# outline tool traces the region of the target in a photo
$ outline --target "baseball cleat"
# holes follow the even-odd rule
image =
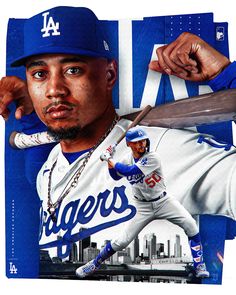
[[[206,267],[205,263],[202,263],[198,264],[195,270],[196,276],[198,278],[208,278],[210,275],[206,268]]]
[[[95,260],[92,260],[90,261],[86,264],[76,269],[76,276],[80,278],[84,278],[85,277],[93,274],[96,270],[100,268],[100,266],[96,266],[95,262],[93,261]]]

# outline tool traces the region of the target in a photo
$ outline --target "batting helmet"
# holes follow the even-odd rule
[[[126,136],[126,142],[136,142],[141,140],[148,139],[148,136],[145,131],[138,127],[134,127],[132,128],[131,128],[127,131]]]
[[[126,143],[133,142],[137,142],[141,140],[147,140],[147,150],[149,150],[150,145],[150,141],[148,136],[146,132],[142,129],[139,127],[133,127],[128,130],[126,134]]]

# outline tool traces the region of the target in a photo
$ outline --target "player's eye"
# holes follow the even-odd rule
[[[33,72],[32,75],[35,79],[43,79],[46,75],[47,74],[43,71],[35,71],[37,72]]]
[[[67,69],[66,72],[67,74],[72,75],[78,75],[83,73],[83,69],[80,67],[71,67]]]

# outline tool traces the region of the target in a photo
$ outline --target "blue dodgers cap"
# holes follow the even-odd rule
[[[27,58],[35,55],[48,54],[72,54],[89,56],[94,57],[100,57],[111,58],[110,50],[108,42],[102,29],[102,25],[94,13],[90,9],[83,7],[73,7],[61,6],[50,9],[25,20],[24,29],[24,53],[11,62],[11,66],[14,67],[24,65]]]

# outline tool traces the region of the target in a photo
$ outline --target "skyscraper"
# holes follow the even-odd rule
[[[157,248],[156,246],[157,250],[156,253],[157,251],[157,257],[163,257],[164,255],[164,243],[157,243]]]
[[[75,242],[74,244],[73,242],[69,257],[69,261],[72,262],[77,262],[78,260],[78,248]]]
[[[91,239],[90,236],[84,239],[79,241],[79,260],[80,262],[84,262],[84,255],[83,257],[84,253],[83,250],[88,247],[90,246]],[[86,229],[87,228],[83,228],[81,227],[79,231],[80,232]]]
[[[169,239],[167,242],[167,257],[171,257],[171,249],[170,246],[171,248],[171,243]]]
[[[135,260],[139,255],[139,241],[138,234],[133,241],[131,243],[129,247],[130,247],[130,251],[131,261],[134,262],[135,262]]]
[[[174,256],[177,257],[181,257],[182,255],[181,250],[182,248],[180,244],[180,235],[177,235],[176,233],[176,239],[174,251]]]
[[[149,234],[144,235],[143,240],[143,253],[144,257],[149,257],[149,259],[155,258],[157,254],[156,251],[156,235],[153,233]]]
[[[156,258],[157,254],[157,250],[156,235],[153,233],[152,233],[149,238],[150,244],[150,250],[149,257],[150,259],[155,258]]]
[[[150,235],[146,234],[143,236],[143,256],[145,257],[149,257],[149,245],[148,236]]]

